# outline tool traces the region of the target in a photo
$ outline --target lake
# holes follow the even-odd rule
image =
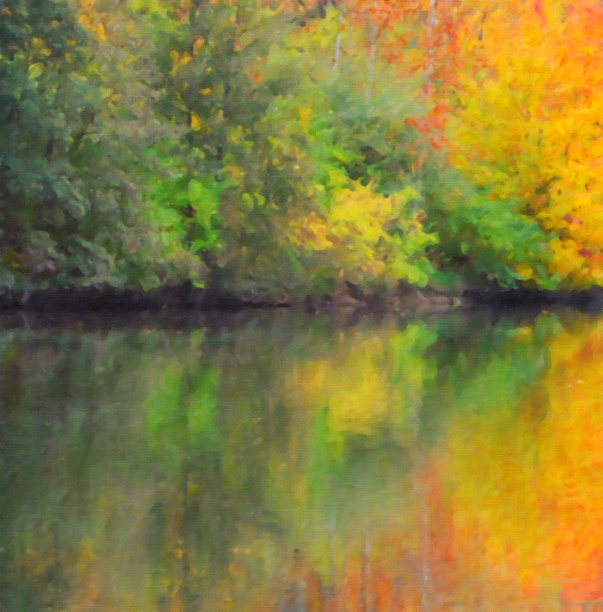
[[[558,611],[603,611],[603,317],[571,311],[471,311],[421,318],[349,314],[311,316],[282,309],[221,315],[189,312],[176,317],[145,314],[116,317],[36,319],[14,314],[0,319],[0,489],[0,609],[8,611],[231,612]]]

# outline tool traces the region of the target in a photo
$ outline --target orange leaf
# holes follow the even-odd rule
[[[431,139],[430,137],[430,142],[433,147],[438,150],[442,150],[442,148],[440,144],[438,143],[436,139],[432,137]]]

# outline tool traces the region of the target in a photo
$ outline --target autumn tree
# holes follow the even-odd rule
[[[603,20],[600,7],[595,3],[583,2],[571,7],[551,2],[536,2],[495,8],[482,19],[474,64],[476,68],[463,74],[458,109],[451,124],[450,137],[453,141],[450,161],[473,183],[488,195],[493,207],[510,210],[505,201],[513,201],[512,209],[516,216],[536,221],[545,234],[551,256],[546,264],[546,277],[561,279],[566,286],[583,287],[600,283],[601,206],[598,165],[602,140],[598,117],[601,101],[597,84],[602,80],[597,58]],[[522,279],[540,281],[544,276],[537,260],[520,262],[514,268]]]

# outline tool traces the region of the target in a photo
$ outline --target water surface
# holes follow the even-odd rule
[[[0,610],[14,611],[243,612],[544,611],[597,610],[603,589],[603,319],[572,312],[511,313],[473,312],[428,319],[314,317],[282,311],[206,317],[191,313],[174,325],[145,316],[96,321],[63,318],[43,327],[27,319],[5,322],[0,333]]]

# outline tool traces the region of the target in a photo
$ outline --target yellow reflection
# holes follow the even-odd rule
[[[439,476],[447,491],[437,503],[448,508],[454,532],[454,560],[459,573],[459,584],[481,583],[480,601],[487,602],[486,609],[516,609],[530,602],[535,610],[566,610],[578,602],[595,602],[603,597],[603,412],[603,323],[584,322],[559,336],[550,344],[550,367],[542,381],[527,392],[517,413],[505,406],[496,406],[486,414],[458,415],[451,424],[446,448],[436,451]]]
[[[368,335],[356,330],[348,335],[340,335],[333,350],[325,357],[296,364],[288,375],[287,388],[292,404],[304,406],[313,412],[323,407],[328,407],[327,426],[332,439],[344,434],[373,434],[380,428],[386,425],[399,435],[412,438],[416,435],[416,417],[421,402],[425,364],[422,352],[432,339],[423,325],[410,325],[402,331],[392,328]]]

